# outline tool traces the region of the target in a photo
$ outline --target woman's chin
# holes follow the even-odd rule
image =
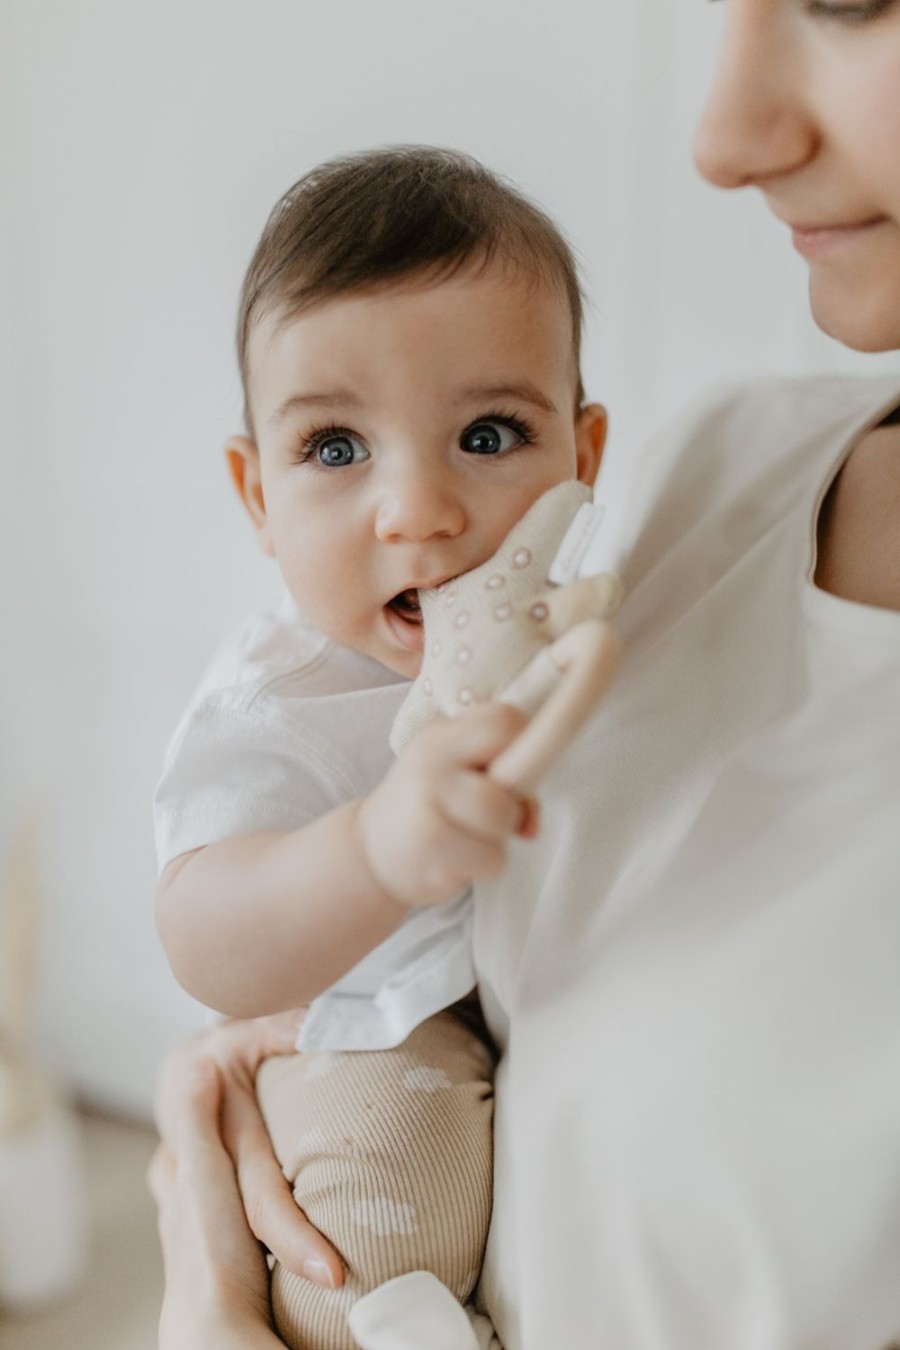
[[[811,270],[809,293],[812,316],[817,325],[825,334],[851,349],[867,354],[900,349],[900,274],[893,286],[887,277],[868,286],[841,281],[834,277],[818,276],[815,268]]]

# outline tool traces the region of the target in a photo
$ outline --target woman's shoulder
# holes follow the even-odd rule
[[[721,383],[708,389],[681,414],[668,422],[651,440],[644,459],[647,464],[714,463],[721,472],[731,467],[737,474],[754,471],[755,466],[794,451],[804,459],[816,442],[831,445],[835,437],[852,437],[883,418],[900,403],[900,371],[896,375],[871,378],[832,374],[801,377],[766,376],[747,381]],[[743,455],[729,456],[729,451],[754,451],[752,461]]]
[[[817,489],[852,444],[900,402],[900,375],[894,378],[863,379],[841,375],[798,378],[769,377],[715,386],[657,432],[636,461],[631,477],[630,544],[639,554],[649,547],[655,555],[688,531],[713,520],[715,527],[734,515],[758,517],[761,528]]]

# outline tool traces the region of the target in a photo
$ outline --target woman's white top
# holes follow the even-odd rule
[[[498,1074],[495,1211],[481,1296],[507,1350],[879,1350],[900,1335],[900,614],[850,603],[818,590],[813,581],[817,514],[828,486],[858,437],[900,401],[898,383],[828,379],[768,383],[719,397],[667,432],[640,464],[631,519],[626,602],[616,623],[627,643],[625,664],[604,706],[542,792],[543,826],[538,841],[514,843],[512,865],[499,882],[476,890],[475,954],[485,1011],[506,1052]]]
[[[393,761],[388,742],[391,724],[410,685],[375,661],[334,643],[309,626],[287,594],[277,607],[254,614],[222,647],[182,717],[169,748],[154,804],[159,869],[181,854],[242,833],[300,828],[335,808],[370,792],[381,780]],[[301,1028],[297,1048],[312,1050],[381,1050],[401,1043],[421,1021],[466,995],[475,985],[471,951],[471,902],[468,893],[442,907],[413,910],[400,928],[311,1004]],[[302,904],[304,879],[297,877],[297,899]]]

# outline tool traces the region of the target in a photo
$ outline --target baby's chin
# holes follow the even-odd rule
[[[421,671],[423,657],[421,652],[400,651],[379,655],[380,662],[396,674],[408,679],[415,679]]]

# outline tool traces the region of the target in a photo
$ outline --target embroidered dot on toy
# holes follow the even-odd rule
[[[468,687],[463,687],[458,694],[458,702],[466,707],[472,703],[474,696],[472,689]]]
[[[467,647],[461,647],[458,652],[456,659],[458,664],[467,664],[471,658],[471,649]]]
[[[505,578],[499,574],[492,574],[485,583],[487,588],[493,590],[502,587],[505,583]]]
[[[494,609],[494,616],[499,622],[510,618],[513,612],[513,608],[511,604],[506,603],[498,606]]]
[[[539,621],[546,619],[549,612],[548,606],[545,603],[539,602],[531,606],[529,612],[532,618]]]
[[[532,556],[531,552],[525,548],[520,548],[514,554],[512,560],[513,566],[520,569],[525,567],[530,563]]]
[[[470,614],[466,611],[461,611],[456,617],[454,622],[456,627],[460,629],[466,626],[470,620]]]

